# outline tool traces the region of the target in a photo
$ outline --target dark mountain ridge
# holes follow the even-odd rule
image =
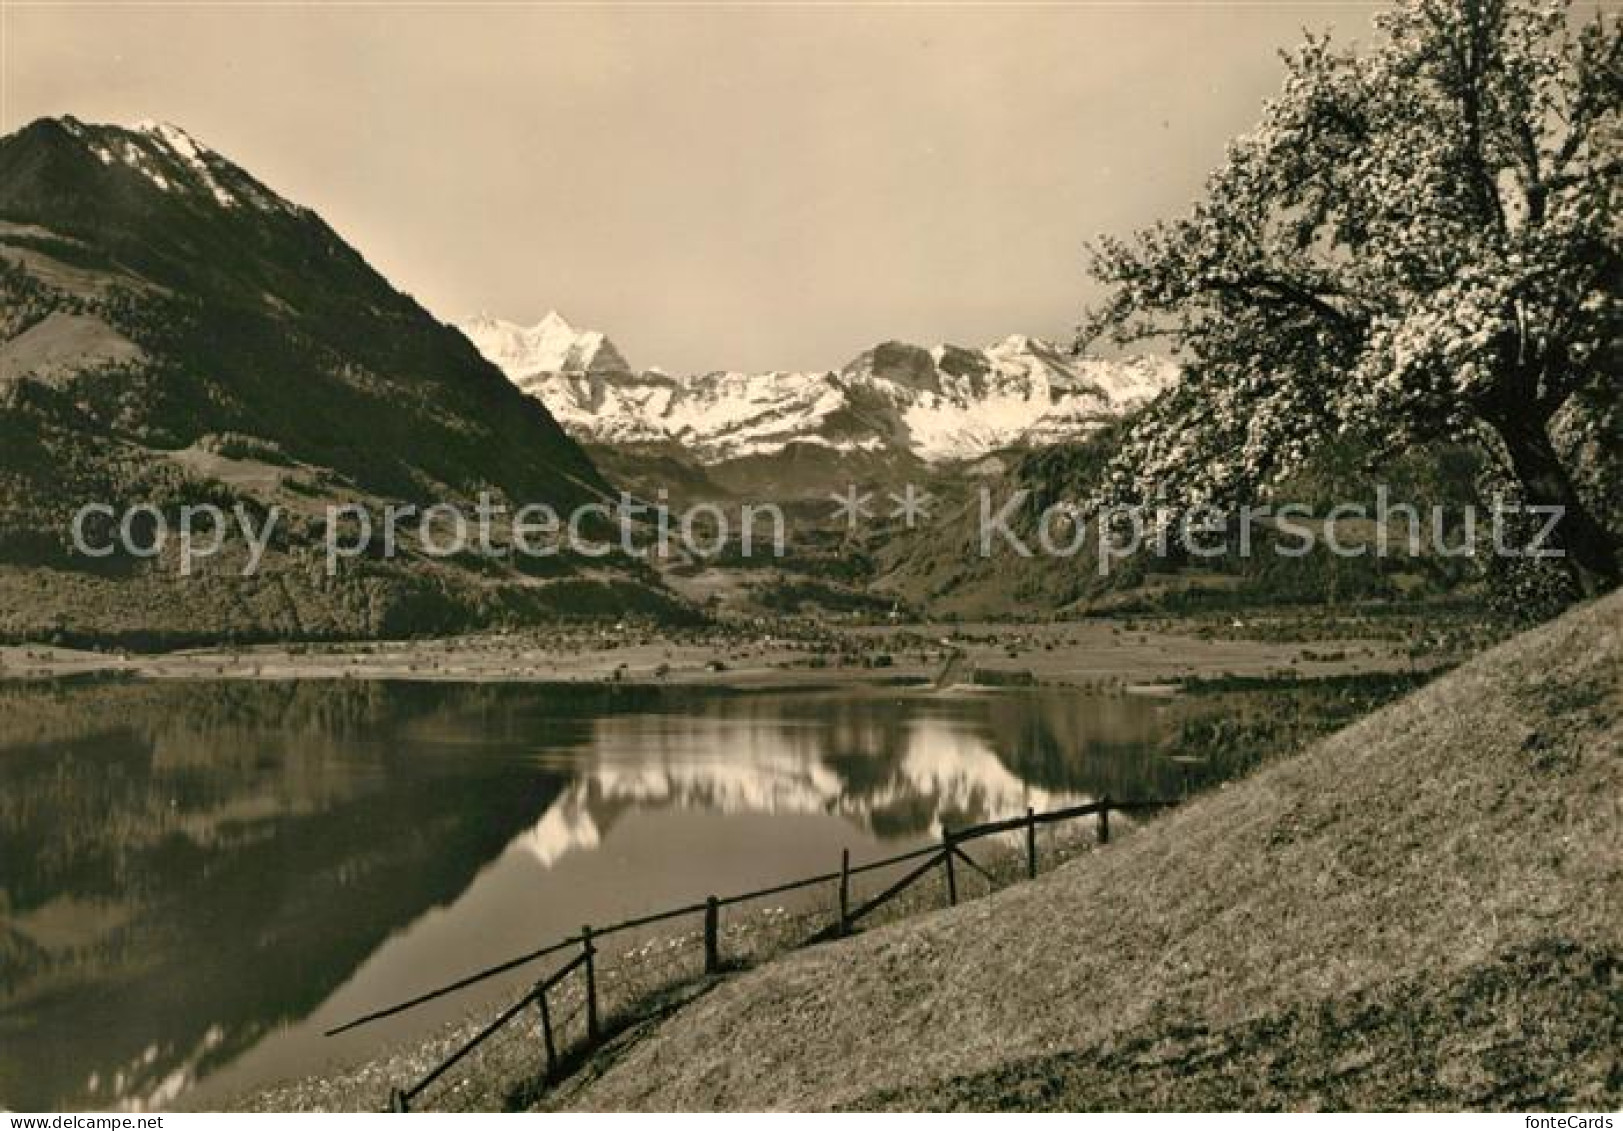
[[[142,423],[185,443],[221,426],[273,438],[294,458],[313,457],[369,486],[402,491],[424,476],[457,489],[488,484],[516,496],[529,493],[568,504],[607,489],[587,458],[546,413],[511,387],[465,340],[391,285],[312,211],[289,203],[225,159],[186,140],[199,155],[194,167],[166,136],[186,138],[171,126],[139,130],[87,125],[69,119],[41,120],[0,142],[0,218],[41,228],[40,233],[7,233],[6,243],[124,278],[111,320],[133,322],[134,336],[158,338],[166,387]],[[130,282],[143,287],[142,299],[177,320],[158,326],[129,306]]]
[[[611,491],[590,460],[538,402],[520,393],[459,334],[391,285],[313,211],[287,201],[245,171],[171,125],[100,126],[65,118],[40,120],[0,141],[0,594],[1,636],[173,642],[214,637],[355,637],[468,628],[575,612],[675,611],[653,577],[630,561],[586,563],[564,555],[531,561],[355,560],[338,579],[323,577],[314,559],[329,503],[467,504],[483,491],[510,508],[541,502],[562,513]],[[240,555],[222,554],[208,574],[182,585],[167,562],[90,561],[73,553],[68,533],[73,512],[87,501],[175,508],[189,501],[285,510],[295,516],[267,556],[263,576],[239,579]]]

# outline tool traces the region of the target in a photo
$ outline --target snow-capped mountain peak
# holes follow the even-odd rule
[[[926,348],[902,341],[882,342],[838,370],[752,374],[722,371],[676,378],[655,370],[634,373],[603,333],[576,329],[555,312],[528,328],[483,315],[460,324],[466,336],[520,387],[542,401],[577,438],[598,443],[674,443],[706,463],[776,453],[793,444],[816,445],[840,451],[905,451],[928,461],[975,458],[997,448],[1029,443],[1050,443],[1080,435],[1153,398],[1176,378],[1171,363],[1155,358],[1116,360],[1076,357],[1051,342],[1017,333],[981,349],[944,344]]]
[[[67,115],[55,122],[106,168],[132,170],[166,195],[208,202],[225,209],[251,209],[299,214],[303,210],[280,197],[221,154],[201,143],[192,135],[172,123],[144,120],[129,126],[89,124]]]
[[[602,332],[577,329],[556,311],[549,311],[539,322],[528,327],[483,314],[459,324],[462,331],[486,357],[518,383],[539,374],[612,375],[631,375],[630,365]]]

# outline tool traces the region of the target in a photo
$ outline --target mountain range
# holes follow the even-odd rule
[[[817,445],[841,453],[905,453],[930,463],[976,458],[1001,448],[1044,445],[1079,437],[1151,400],[1176,379],[1176,368],[1163,358],[1139,357],[1117,360],[1076,356],[1047,341],[1016,334],[981,349],[945,344],[927,348],[896,340],[878,344],[836,370],[752,373],[720,371],[677,377],[656,369],[636,372],[605,333],[574,328],[554,311],[530,328],[483,315],[458,324],[475,346],[522,390],[539,400],[578,439],[600,445],[675,445],[704,464],[774,455],[793,445]]]
[[[635,368],[604,333],[577,329],[555,313],[526,328],[485,316],[451,327],[393,286],[322,219],[173,124],[95,125],[66,117],[40,120],[0,140],[0,639],[162,646],[220,640],[355,638],[467,631],[572,615],[695,615],[673,573],[630,558],[431,556],[413,550],[408,520],[401,555],[348,559],[335,577],[322,568],[330,505],[470,504],[484,492],[510,507],[541,502],[562,513],[629,487],[648,496],[669,485],[675,501],[736,495],[807,503],[814,527],[826,517],[828,492],[854,481],[897,483],[962,475],[960,460],[1087,435],[1152,398],[1176,378],[1163,360],[1078,358],[1043,340],[1015,335],[984,348],[881,343],[839,368],[816,372],[671,374]],[[177,577],[174,539],[151,559],[89,559],[72,547],[72,515],[91,501],[122,509],[148,503],[171,520],[181,507],[202,503],[283,517],[255,575],[241,575],[247,546],[232,543],[188,578]],[[853,550],[831,529],[795,568],[852,569]]]

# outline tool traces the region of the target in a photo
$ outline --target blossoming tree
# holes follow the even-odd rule
[[[1584,507],[1551,438],[1551,421],[1569,405],[1617,403],[1623,355],[1623,36],[1616,13],[1527,0],[1403,0],[1377,19],[1375,43],[1347,50],[1318,35],[1285,56],[1286,78],[1255,131],[1235,141],[1189,215],[1095,247],[1093,269],[1111,295],[1083,324],[1082,338],[1171,339],[1186,362],[1186,381],[1145,419],[1116,466],[1117,487],[1140,498],[1171,497],[1190,503],[1234,501],[1297,465],[1332,435],[1360,436],[1384,451],[1439,438],[1479,437],[1503,458],[1531,504],[1565,507],[1555,535],[1584,593],[1614,586],[1619,568],[1610,534]]]

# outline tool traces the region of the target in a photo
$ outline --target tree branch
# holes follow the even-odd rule
[[[1346,297],[1339,291],[1316,292],[1286,279],[1257,275],[1232,280],[1215,279],[1204,281],[1204,289],[1224,294],[1238,295],[1252,301],[1295,306],[1310,311],[1343,330],[1350,328],[1354,323],[1353,317],[1329,301],[1333,297]]]

